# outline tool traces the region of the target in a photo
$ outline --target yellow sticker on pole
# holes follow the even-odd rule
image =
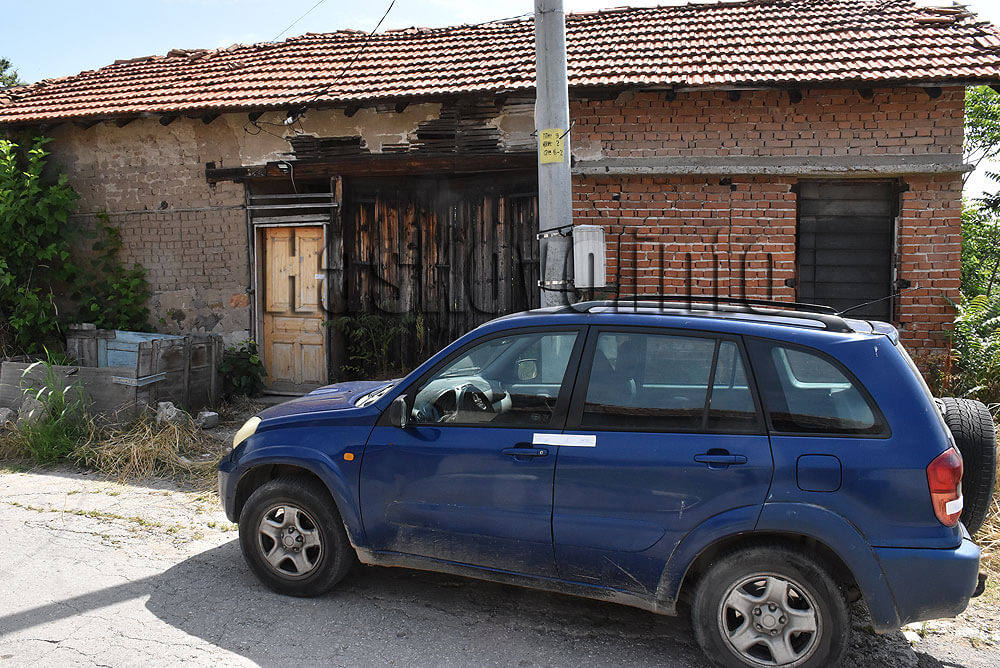
[[[565,131],[558,128],[540,130],[539,134],[540,148],[540,164],[557,163],[561,163],[565,161],[565,144],[564,139]]]

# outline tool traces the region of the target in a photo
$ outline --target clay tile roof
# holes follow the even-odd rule
[[[1000,83],[1000,32],[958,5],[941,8],[919,7],[911,0],[750,0],[739,2],[646,8],[622,8],[567,16],[567,48],[571,87],[803,86],[967,82]],[[310,33],[281,42],[234,46],[217,50],[173,50],[166,55],[118,61],[107,67],[0,93],[0,124],[152,114],[188,113],[337,104],[392,98],[431,98],[472,93],[531,92],[534,80],[534,43],[532,18],[437,29],[413,28],[376,33],[362,51],[368,34],[352,30],[321,34]]]

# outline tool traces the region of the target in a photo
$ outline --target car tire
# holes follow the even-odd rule
[[[721,666],[732,668],[779,666],[783,668],[813,668],[839,665],[847,647],[850,628],[847,601],[824,568],[802,553],[782,546],[750,548],[731,553],[715,563],[700,579],[691,610],[692,625],[699,644],[707,656]]]
[[[297,476],[272,479],[253,492],[243,507],[239,520],[240,545],[245,559],[255,575],[277,593],[301,597],[313,597],[327,592],[344,578],[357,558],[348,540],[343,522],[327,489],[316,480]]]
[[[962,484],[964,507],[960,518],[971,535],[976,533],[984,523],[990,508],[995,485],[997,460],[996,437],[994,421],[987,407],[981,401],[953,398],[942,398],[945,409],[945,421],[954,438],[963,458],[964,469]]]

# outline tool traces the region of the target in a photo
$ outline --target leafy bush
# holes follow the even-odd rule
[[[968,299],[983,294],[989,296],[998,286],[1000,266],[1000,224],[995,213],[981,203],[967,203],[962,211],[962,226],[963,234],[961,280],[962,292]]]
[[[13,141],[0,139],[0,317],[6,318],[13,340],[5,342],[27,352],[37,351],[39,345],[59,340],[59,314],[55,298],[55,286],[70,281],[76,272],[71,260],[68,219],[75,207],[77,196],[63,175],[54,183],[46,183],[43,176],[47,153],[43,148],[48,139],[36,138],[30,148],[23,152]]]
[[[333,325],[345,335],[348,361],[340,366],[343,373],[352,378],[379,379],[389,378],[397,371],[397,367],[391,360],[389,349],[398,336],[408,334],[411,318],[394,318],[377,314],[360,314],[353,316],[342,316],[332,321]]]
[[[224,396],[228,398],[238,396],[256,397],[262,395],[264,388],[264,379],[267,374],[259,354],[257,343],[252,340],[247,340],[229,347],[224,352],[220,368],[224,383]]]
[[[148,330],[148,288],[142,267],[125,268],[117,258],[122,244],[118,230],[109,224],[107,215],[98,216],[97,240],[93,245],[94,254],[82,261],[73,254],[82,239],[78,228],[69,223],[69,217],[76,209],[77,195],[63,174],[53,181],[44,176],[48,153],[43,149],[48,139],[38,137],[25,147],[6,139],[0,139],[0,323],[0,347],[12,349],[4,352],[36,353],[43,346],[60,347],[62,319],[91,322],[105,328]]]
[[[951,339],[955,365],[946,379],[946,388],[957,395],[978,399],[988,404],[1000,403],[1000,296],[977,295],[971,298],[965,297],[955,307],[957,313]]]

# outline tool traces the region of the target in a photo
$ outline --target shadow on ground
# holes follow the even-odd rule
[[[185,560],[164,573],[0,618],[0,636],[130,599],[148,597],[146,607],[158,618],[184,632],[266,667],[295,663],[335,665],[426,665],[607,666],[651,665],[707,668],[708,664],[696,645],[687,617],[667,618],[623,606],[450,576],[399,569],[356,567],[339,588],[318,599],[299,599],[280,596],[267,590],[248,572],[235,540]],[[863,620],[856,627],[847,666],[919,666],[929,668],[945,665],[926,655],[916,656],[899,633],[880,637],[864,629]]]

